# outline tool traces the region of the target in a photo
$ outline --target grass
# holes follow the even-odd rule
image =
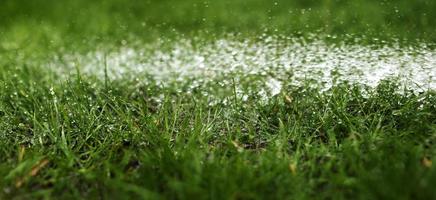
[[[1,107],[0,173],[3,178],[0,185],[3,189],[2,198],[9,199],[13,197],[20,199],[51,197],[62,198],[173,198],[184,199],[195,198],[237,199],[292,198],[336,198],[430,199],[436,195],[433,188],[436,180],[436,171],[430,160],[435,154],[436,94],[432,92],[416,94],[406,90],[404,95],[394,92],[399,88],[392,82],[384,82],[375,91],[357,86],[341,85],[333,88],[327,93],[321,94],[316,90],[288,87],[278,96],[265,103],[261,103],[254,98],[241,104],[230,93],[224,97],[236,101],[229,106],[217,105],[209,106],[208,101],[201,93],[176,93],[170,88],[162,88],[151,83],[143,84],[127,80],[103,82],[91,77],[77,76],[65,81],[52,80],[43,70],[22,67],[2,69],[0,93]],[[151,97],[163,95],[164,99],[159,103]],[[49,162],[44,167],[38,168],[41,161]]]
[[[222,0],[218,1],[202,0],[147,0],[143,1],[135,0],[124,1],[120,0],[102,0],[90,2],[85,0],[67,1],[45,0],[3,0],[0,7],[0,36],[3,49],[32,48],[64,47],[74,44],[75,48],[98,42],[112,43],[127,40],[131,37],[153,40],[162,36],[170,36],[176,34],[196,34],[200,31],[208,33],[201,36],[226,34],[230,32],[256,36],[266,31],[270,34],[304,35],[315,33],[343,36],[352,35],[359,37],[377,38],[385,40],[400,39],[415,41],[420,40],[431,42],[436,42],[436,37],[434,33],[436,29],[435,15],[436,2],[431,0],[387,0],[383,1],[375,0],[291,0],[278,0],[274,1],[262,0]]]
[[[420,93],[402,88],[396,80],[385,80],[376,88],[342,83],[322,93],[314,87],[284,85],[279,94],[263,101],[256,92],[249,93],[246,101],[235,91],[237,87],[261,88],[255,77],[240,75],[241,79],[233,80],[232,87],[222,89],[218,84],[200,85],[193,90],[189,81],[165,87],[149,79],[113,79],[78,73],[60,77],[45,66],[47,58],[66,49],[79,52],[106,43],[121,46],[122,41],[140,38],[146,42],[178,35],[195,36],[213,40],[216,35],[238,32],[242,37],[261,34],[298,35],[313,33],[328,34],[352,38],[358,37],[415,40],[432,44],[435,40],[435,1],[426,0],[370,1],[275,1],[226,1],[126,1],[111,0],[91,2],[82,0],[72,1],[39,1],[4,0],[0,4],[0,178],[0,199],[133,199],[351,199],[435,199],[436,169],[432,162],[436,155],[436,92],[431,90]]]

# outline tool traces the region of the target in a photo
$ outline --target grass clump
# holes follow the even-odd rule
[[[245,101],[239,101],[231,93],[219,97],[231,101],[226,107],[221,104],[210,105],[207,97],[199,93],[173,93],[174,88],[163,88],[152,83],[144,83],[139,87],[128,80],[104,82],[89,76],[71,76],[68,80],[60,81],[49,78],[45,71],[32,68],[15,69],[3,68],[4,74],[0,79],[1,114],[0,167],[2,198],[84,198],[134,198],[211,198],[274,199],[293,198],[305,199],[320,198],[375,198],[394,199],[403,198],[426,199],[434,197],[435,169],[430,160],[435,156],[436,122],[436,94],[430,91],[418,94],[409,91],[399,94],[396,83],[387,81],[374,89],[344,84],[335,87],[324,93],[312,88],[286,86],[280,94],[262,102],[249,98]]]

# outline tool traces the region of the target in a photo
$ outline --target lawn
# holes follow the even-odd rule
[[[436,157],[436,1],[430,0],[287,0],[270,1],[266,0],[103,0],[97,1],[1,0],[0,9],[0,199],[258,199],[436,199],[436,166],[431,163]]]

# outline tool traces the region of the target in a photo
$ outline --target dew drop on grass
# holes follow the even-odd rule
[[[280,93],[282,87],[282,83],[279,81],[273,78],[271,78],[267,80],[266,84],[269,89],[272,96],[274,96]]]
[[[53,87],[50,87],[49,92],[50,95],[54,96],[55,94]]]

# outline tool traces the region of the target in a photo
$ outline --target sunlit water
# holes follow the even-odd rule
[[[189,39],[181,39],[168,43],[160,42],[132,47],[125,45],[115,50],[110,51],[103,49],[90,52],[86,54],[68,53],[56,57],[51,61],[50,66],[61,75],[75,72],[77,68],[83,73],[103,78],[107,76],[112,79],[129,78],[142,79],[152,79],[163,85],[176,82],[182,83],[189,80],[203,84],[212,81],[218,81],[222,87],[248,76],[257,76],[264,81],[264,91],[258,91],[270,95],[275,95],[281,92],[283,84],[299,86],[316,87],[324,92],[333,86],[344,82],[353,83],[375,87],[384,79],[395,79],[405,87],[417,91],[436,90],[436,51],[423,44],[418,44],[413,46],[387,45],[366,45],[338,43],[330,44],[318,39],[308,41],[303,39],[267,37],[242,40],[229,37],[212,41],[199,43]]]

